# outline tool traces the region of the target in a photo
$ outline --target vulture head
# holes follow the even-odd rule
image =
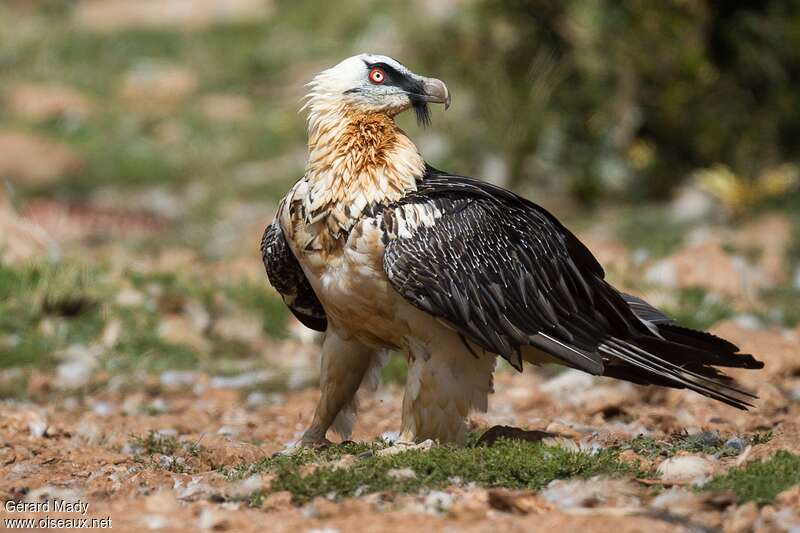
[[[308,84],[310,88],[305,106],[309,111],[311,120],[322,114],[333,112],[382,113],[392,117],[412,107],[419,123],[425,126],[429,121],[428,103],[441,103],[449,108],[450,96],[447,87],[441,80],[417,75],[391,57],[364,53],[348,58],[333,67],[321,72]]]

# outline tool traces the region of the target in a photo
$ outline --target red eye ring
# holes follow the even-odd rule
[[[381,68],[377,67],[373,67],[369,73],[369,79],[372,83],[376,84],[380,84],[384,82],[386,78],[386,76],[384,72]]]

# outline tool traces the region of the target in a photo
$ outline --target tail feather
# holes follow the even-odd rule
[[[711,365],[727,366],[741,366],[737,364],[727,365],[719,362],[729,359],[714,352],[702,350],[702,346],[683,344],[656,338],[643,337],[627,340],[611,337],[599,346],[599,350],[610,359],[606,367],[605,375],[640,383],[649,383],[678,388],[686,388],[741,409],[752,407],[751,401],[757,397],[734,384],[732,379],[722,373]],[[753,360],[747,368],[758,368],[761,364],[750,356],[743,356],[734,353],[726,355]]]

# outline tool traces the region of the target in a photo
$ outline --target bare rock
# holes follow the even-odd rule
[[[38,185],[49,184],[80,170],[83,164],[80,155],[67,145],[38,135],[9,130],[0,130],[0,175],[9,177],[23,184]]]

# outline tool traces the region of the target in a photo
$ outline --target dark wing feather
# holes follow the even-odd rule
[[[270,284],[280,293],[285,303],[299,321],[309,328],[324,332],[327,328],[327,317],[321,304],[292,251],[288,244],[276,218],[266,229],[262,237],[261,246],[262,258]]]
[[[612,376],[631,381],[691,389],[743,409],[753,396],[734,385],[713,366],[759,368],[762,364],[722,339],[676,326],[668,317],[639,298],[621,293],[604,281],[604,271],[586,247],[544,209],[506,190],[469,178],[447,175],[430,168],[416,191],[385,211],[384,220],[388,234],[403,225],[407,233],[400,232],[387,245],[383,265],[394,288],[416,306],[449,323],[460,334],[489,351],[499,354],[521,371],[523,346],[534,346],[563,361],[566,365],[592,373]],[[403,215],[402,203],[437,215],[433,225],[397,219]]]

